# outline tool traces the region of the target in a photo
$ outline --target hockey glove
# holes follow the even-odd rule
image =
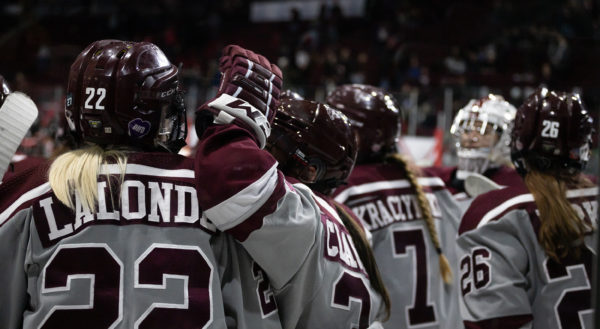
[[[235,45],[229,45],[224,48],[219,67],[222,74],[220,85],[216,98],[201,106],[197,112],[196,125],[198,136],[202,135],[207,126],[214,124],[227,124],[232,123],[242,127],[253,133],[256,138],[260,148],[264,148],[267,139],[270,134],[270,125],[274,118],[276,109],[279,105],[279,97],[282,86],[282,73],[276,65],[272,64],[263,56]]]

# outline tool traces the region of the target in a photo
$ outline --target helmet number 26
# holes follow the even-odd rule
[[[87,87],[85,92],[88,96],[85,102],[84,108],[87,109],[104,110],[105,108],[103,104],[102,106],[102,102],[106,96],[106,89],[104,88],[99,88]],[[94,105],[90,104],[93,102],[94,98],[96,95],[98,96],[96,101]]]
[[[560,123],[556,121],[547,120],[543,120],[542,124],[543,128],[541,134],[542,137],[551,138],[557,138],[558,136]]]

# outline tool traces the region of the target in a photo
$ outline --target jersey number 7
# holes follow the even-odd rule
[[[413,273],[413,279],[414,285],[412,290],[413,294],[413,302],[407,309],[407,316],[410,326],[422,325],[428,323],[436,323],[436,315],[435,308],[433,304],[428,303],[428,297],[429,286],[428,288],[429,274],[428,268],[429,262],[427,256],[427,248],[422,227],[421,228],[406,230],[393,230],[393,239],[394,257],[407,257],[412,250],[415,266]]]

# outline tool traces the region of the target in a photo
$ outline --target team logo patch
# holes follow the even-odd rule
[[[141,118],[137,118],[133,120],[131,120],[128,124],[128,132],[129,136],[136,138],[141,138],[148,134],[150,130],[152,124],[148,121],[142,120]]]

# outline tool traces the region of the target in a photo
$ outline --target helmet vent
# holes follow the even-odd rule
[[[123,49],[116,54],[116,55],[118,59],[122,59],[125,54],[126,54],[128,50],[127,49]]]
[[[100,48],[93,54],[92,58],[96,58],[102,54],[102,53],[104,49],[105,48]]]

